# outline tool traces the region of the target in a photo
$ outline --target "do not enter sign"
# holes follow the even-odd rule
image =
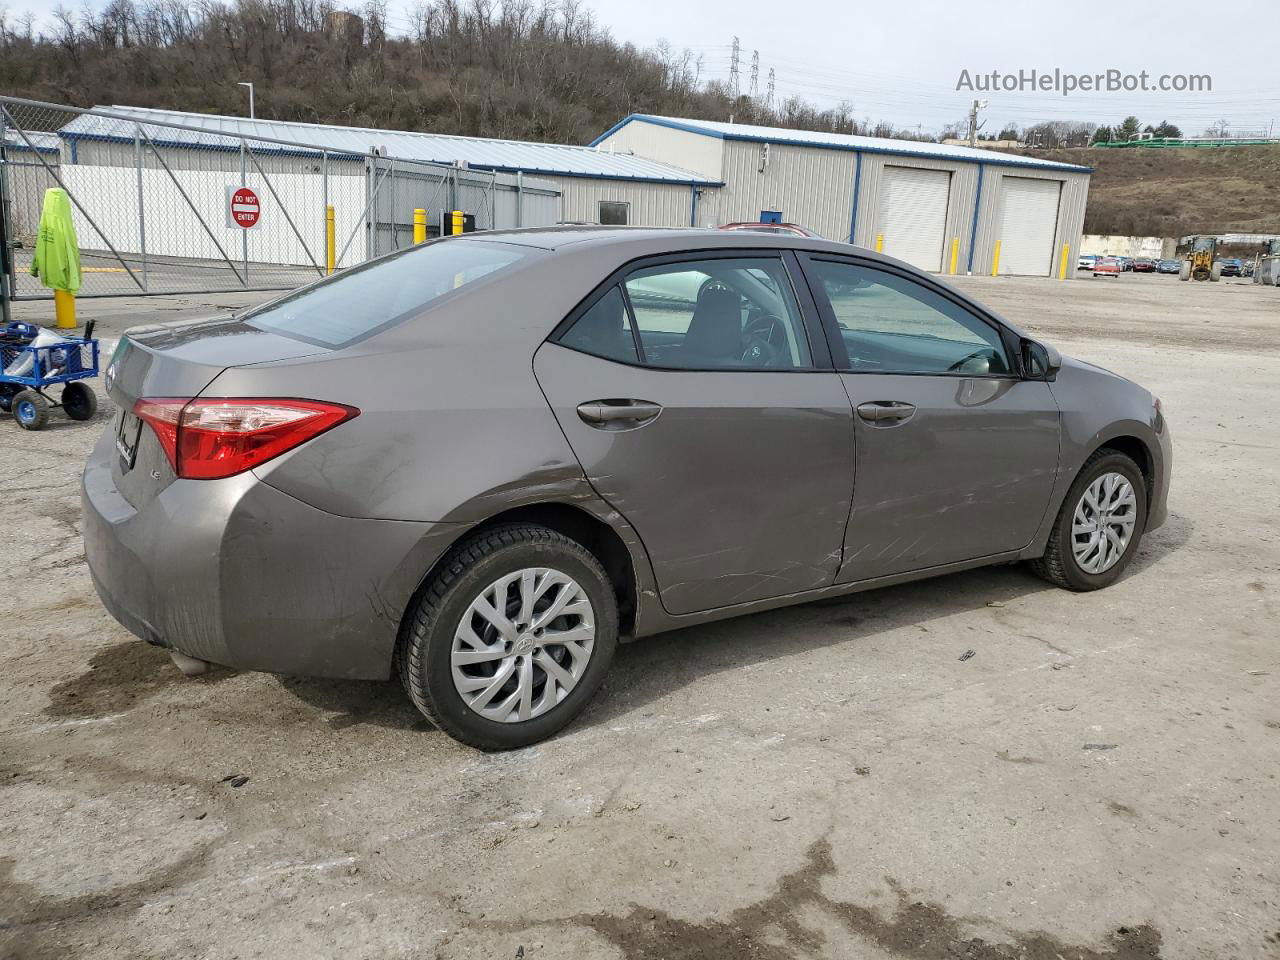
[[[251,189],[247,187],[227,187],[227,226],[236,226],[247,229],[256,226],[259,220],[260,212],[260,203],[257,194]]]

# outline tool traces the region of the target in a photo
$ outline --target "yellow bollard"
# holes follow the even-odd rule
[[[950,274],[954,275],[957,271],[959,248],[959,237],[954,237],[952,245],[950,264]]]
[[[452,235],[461,235],[464,231],[464,211],[456,210],[451,214],[452,226]]]
[[[875,245],[875,249],[878,253],[882,252],[883,248],[883,234],[877,234]]]
[[[65,290],[55,289],[54,295],[56,327],[62,329],[68,329],[77,327],[76,317],[75,295]]]
[[[425,242],[427,238],[427,218],[425,209],[418,208],[414,210],[414,244],[417,245]]]
[[[335,217],[334,207],[330,204],[326,209],[326,272],[330,275],[334,273],[336,268],[336,250]]]
[[[1000,257],[1001,241],[997,240],[995,243],[993,257],[991,275],[994,277],[998,276],[999,260]]]
[[[1064,244],[1062,251],[1059,279],[1066,279],[1068,273],[1069,251],[1069,244]]]

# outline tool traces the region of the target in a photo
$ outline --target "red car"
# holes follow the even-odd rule
[[[821,239],[820,235],[813,231],[802,226],[790,223],[760,222],[737,222],[723,225],[718,229],[725,230],[741,230]]]
[[[1122,272],[1123,266],[1119,258],[1115,257],[1106,256],[1098,258],[1095,262],[1093,269],[1093,274],[1095,278],[1099,276],[1110,276],[1118,278]]]
[[[1149,258],[1135,258],[1131,267],[1133,272],[1156,272],[1156,261]]]

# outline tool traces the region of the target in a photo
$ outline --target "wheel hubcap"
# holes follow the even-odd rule
[[[506,575],[491,583],[472,601],[458,624],[451,650],[451,670],[455,688],[470,709],[489,720],[512,723],[528,720],[546,713],[566,698],[584,675],[594,648],[595,624],[593,607],[584,589],[567,574],[548,568],[528,568]]]
[[[1086,488],[1074,511],[1072,526],[1073,555],[1078,566],[1086,573],[1099,574],[1111,569],[1125,554],[1130,544],[1137,516],[1137,499],[1130,481],[1120,473],[1107,473],[1097,478]]]

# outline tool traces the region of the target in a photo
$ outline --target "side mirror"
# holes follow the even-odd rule
[[[1061,356],[1054,347],[1024,338],[1021,343],[1022,363],[1024,375],[1030,379],[1045,380],[1053,380],[1061,367]]]

